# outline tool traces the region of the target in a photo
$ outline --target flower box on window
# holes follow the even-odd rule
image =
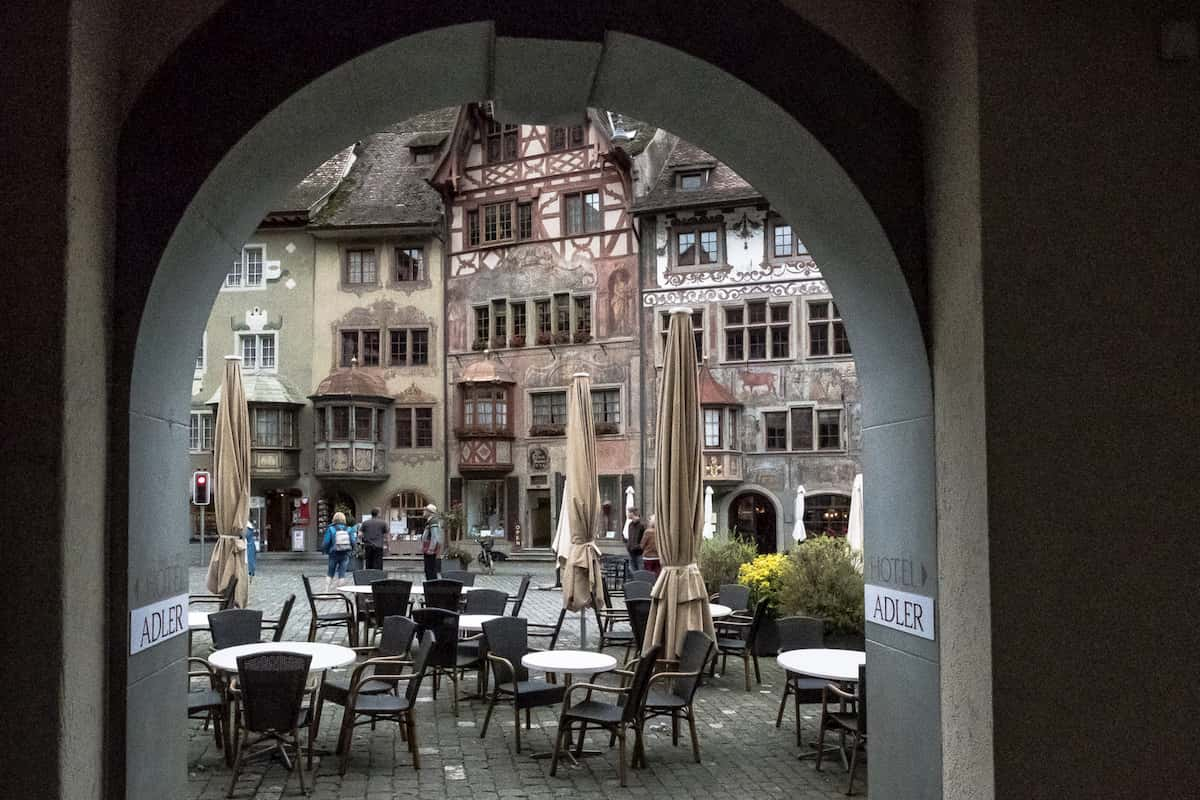
[[[491,349],[502,349],[506,346],[506,341],[505,337],[501,336],[496,336],[491,339],[491,344],[490,342]]]
[[[598,422],[594,424],[595,435],[610,435],[620,433],[620,427],[618,423],[612,422]]]
[[[592,339],[590,332],[584,331],[576,331],[573,338],[574,343],[580,344],[588,342]]]
[[[565,434],[565,424],[540,424],[538,425],[532,425],[530,429],[530,436],[561,436]]]
[[[476,339],[472,345],[472,350],[477,351],[482,351],[487,349],[487,344],[486,340],[482,339]]]
[[[509,336],[508,344],[510,348],[517,348],[524,347],[526,343],[525,337],[520,335],[515,335],[510,337]]]
[[[553,340],[555,344],[568,344],[571,340],[571,336],[568,332],[559,332],[554,334]]]
[[[536,344],[541,345],[549,345],[552,341],[552,337],[550,333],[541,332],[537,334],[536,340]]]

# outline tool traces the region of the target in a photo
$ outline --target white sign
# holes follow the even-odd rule
[[[188,619],[187,615],[188,595],[182,594],[130,611],[130,655],[135,654],[188,631]]]
[[[866,621],[892,628],[916,636],[930,640],[935,640],[934,617],[934,598],[913,594],[881,586],[865,584],[865,609]]]

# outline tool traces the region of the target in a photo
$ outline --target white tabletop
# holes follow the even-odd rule
[[[711,618],[715,619],[730,616],[734,613],[732,607],[714,603],[709,604]]]
[[[364,584],[360,585],[347,585],[338,587],[339,591],[350,594],[372,594],[372,588],[370,584]],[[414,584],[411,588],[410,595],[424,595],[424,589],[422,584]],[[470,592],[482,587],[465,586],[461,589],[465,593]]]
[[[356,657],[355,651],[346,647],[325,643],[295,642],[264,642],[236,646],[217,650],[209,655],[208,660],[213,667],[223,671],[237,672],[237,657],[267,652],[285,652],[311,655],[310,672],[321,671],[341,667],[353,663]]]
[[[527,668],[541,671],[568,674],[590,674],[607,671],[615,668],[617,664],[616,658],[610,655],[590,651],[570,650],[551,650],[531,653],[522,656],[522,665]]]
[[[781,667],[788,671],[818,678],[842,682],[853,682],[858,680],[858,668],[865,664],[865,652],[853,650],[831,649],[800,649],[782,652],[777,657],[777,661]]]
[[[502,615],[486,614],[464,614],[459,616],[459,627],[460,631],[476,632],[482,631],[482,626],[485,622],[500,618]]]
[[[209,629],[209,623],[208,618],[210,612],[194,611],[188,611],[188,625],[189,629],[198,630],[205,630]]]

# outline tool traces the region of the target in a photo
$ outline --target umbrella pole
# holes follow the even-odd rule
[[[581,649],[587,649],[587,643],[586,608],[580,610],[579,614],[580,616],[580,645]]]

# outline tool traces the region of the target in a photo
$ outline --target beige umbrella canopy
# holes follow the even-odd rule
[[[247,607],[249,580],[244,554],[246,546],[244,532],[249,516],[251,445],[247,405],[239,357],[226,357],[224,379],[215,422],[213,464],[215,487],[214,506],[219,537],[211,556],[207,577],[207,587],[210,592],[219,594],[225,590],[231,580],[237,579],[234,602],[237,607]]]
[[[700,416],[696,361],[690,309],[676,308],[671,311],[657,415],[656,472],[654,491],[657,543],[662,569],[653,591],[644,651],[656,644],[663,644],[663,659],[675,660],[687,630],[700,630],[714,638],[714,630],[703,579],[695,558],[701,545],[703,527]]]
[[[562,568],[563,604],[568,611],[579,611],[591,605],[594,597],[597,603],[603,603],[602,573],[599,550],[594,540],[599,520],[600,504],[594,426],[591,403],[590,377],[584,372],[573,375],[568,408],[566,485],[568,489],[564,511],[568,518],[571,546]]]

